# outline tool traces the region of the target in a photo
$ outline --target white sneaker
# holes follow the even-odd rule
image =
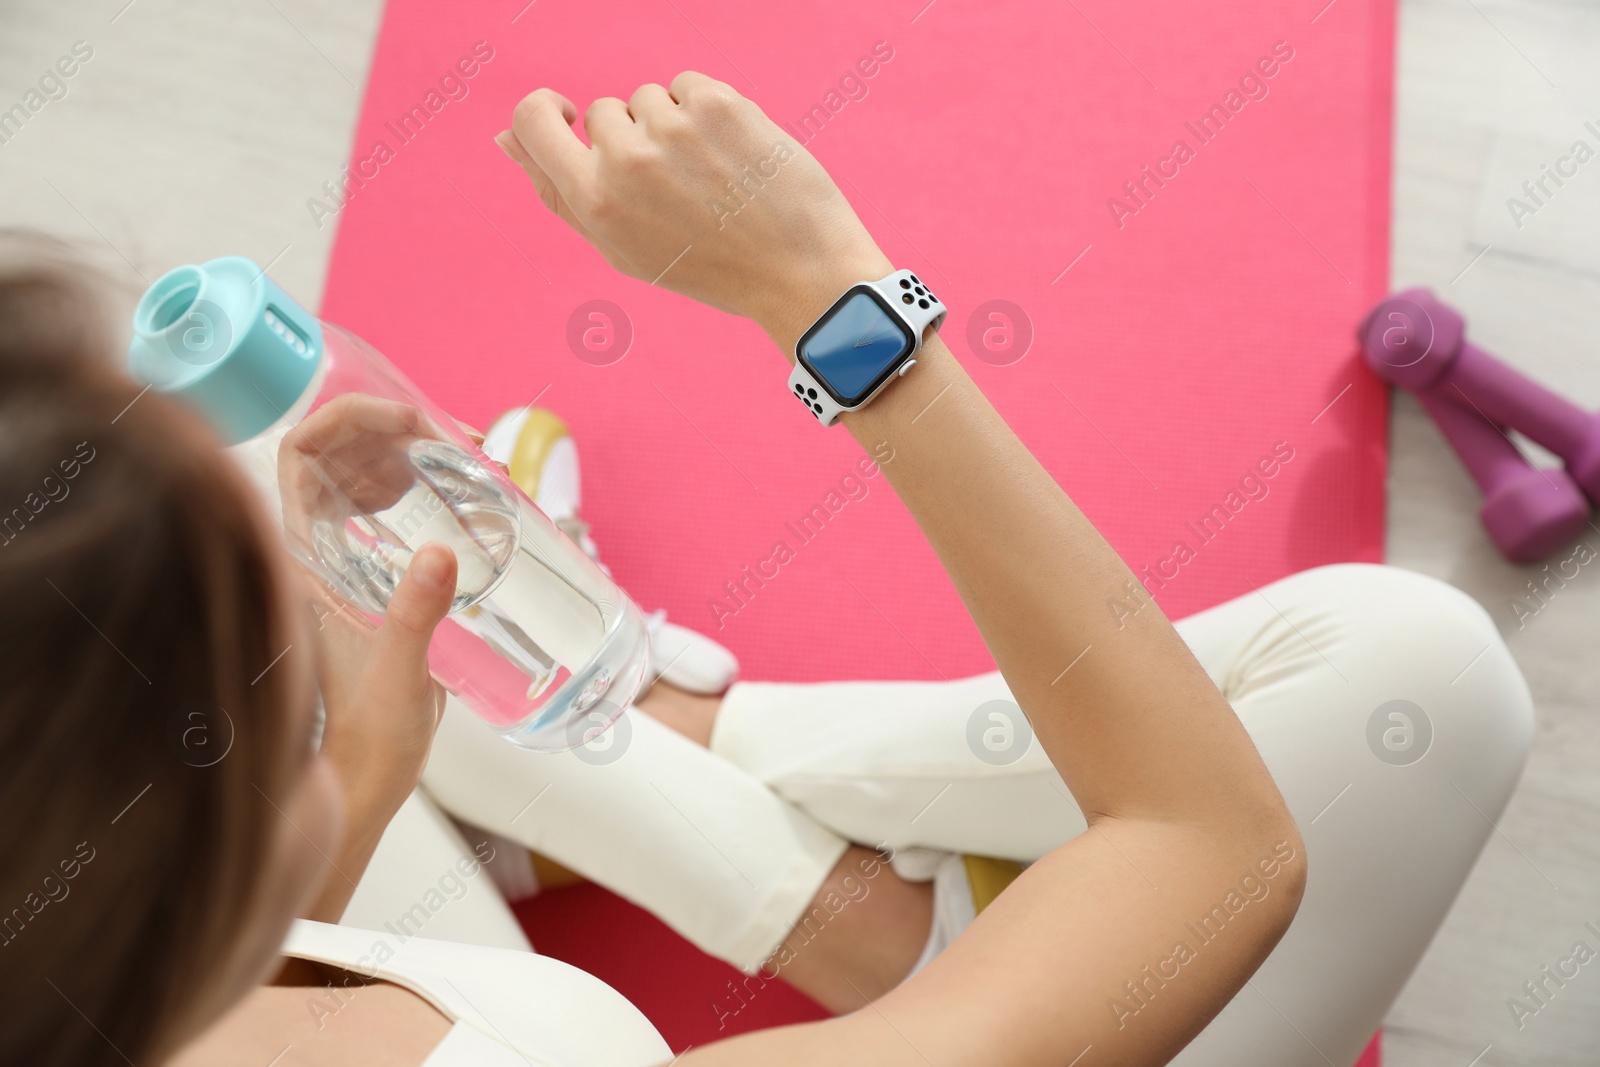
[[[534,502],[536,506],[609,575],[610,571],[601,561],[587,524],[580,518],[581,481],[577,447],[564,421],[544,408],[526,407],[504,413],[488,428],[483,445],[484,454],[507,467],[511,478]],[[739,673],[737,659],[723,646],[702,634],[666,621],[665,610],[657,610],[645,618],[651,639],[650,661],[645,687],[659,679],[687,692],[711,695],[725,691]]]
[[[730,686],[738,673],[737,658],[722,645],[697,632],[667,621],[665,609],[659,609],[645,618],[651,637],[650,665],[646,685],[660,679],[677,688],[692,693],[711,695],[722,693]]]
[[[481,865],[508,903],[515,903],[538,894],[541,888],[533,863],[532,855],[525,845],[511,839],[458,821],[464,836],[480,838],[492,847],[492,858]]]
[[[504,413],[491,425],[485,436],[482,448],[487,456],[506,467],[512,479],[563,532],[598,563],[598,550],[588,535],[588,526],[577,517],[581,501],[581,479],[576,445],[564,421],[546,409],[528,407]]]
[[[919,972],[955,940],[993,900],[1021,874],[1025,866],[1013,861],[954,853],[944,853],[918,848],[900,849],[891,861],[894,871],[909,881],[931,881],[933,885],[933,919],[925,946],[907,977]]]

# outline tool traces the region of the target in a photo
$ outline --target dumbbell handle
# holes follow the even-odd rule
[[[1418,398],[1456,452],[1484,495],[1480,517],[1489,535],[1505,556],[1516,562],[1531,562],[1573,542],[1589,521],[1589,506],[1576,483],[1564,469],[1539,470],[1528,463],[1498,427],[1470,408],[1452,402],[1435,389],[1418,391]]]
[[[1418,391],[1416,396],[1458,455],[1481,491],[1487,496],[1499,486],[1525,473],[1528,463],[1499,429],[1470,407],[1453,403],[1443,395],[1444,388]]]
[[[1482,413],[1484,417],[1503,426],[1512,426],[1557,455],[1576,456],[1594,431],[1596,417],[1532,379],[1509,366],[1464,338],[1456,357],[1431,389],[1449,400]]]

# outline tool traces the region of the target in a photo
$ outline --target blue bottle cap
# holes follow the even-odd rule
[[[211,422],[229,446],[250,439],[276,423],[301,396],[324,356],[321,322],[275,284],[253,261],[243,257],[221,257],[205,264],[176,267],[152,284],[136,305],[128,366],[133,377],[191,405]]]

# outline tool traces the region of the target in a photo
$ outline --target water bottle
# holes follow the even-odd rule
[[[246,257],[226,257],[173,269],[155,282],[136,305],[129,365],[135,377],[197,409],[215,426],[281,522],[289,552],[369,620],[380,617],[415,551],[431,541],[454,550],[459,571],[452,611],[433,636],[429,665],[434,677],[507,738],[524,747],[557,752],[583,743],[622,714],[641,686],[648,658],[648,631],[638,607],[574,544],[446,416],[369,343],[307,312]]]

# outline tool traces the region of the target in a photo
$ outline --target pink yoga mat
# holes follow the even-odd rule
[[[1386,393],[1357,362],[1352,326],[1386,287],[1393,20],[1391,0],[1234,3],[857,0],[731,5],[698,0],[518,0],[476,5],[390,0],[352,153],[353,196],[307,205],[323,224],[340,226],[323,311],[372,340],[456,416],[479,424],[537,397],[571,423],[585,462],[586,513],[607,564],[641,604],[713,634],[738,654],[747,677],[786,680],[959,677],[993,666],[945,575],[880,476],[862,477],[863,452],[842,429],[823,430],[785,394],[786,365],[755,327],[619,275],[553,216],[491,141],[525,92],[550,84],[579,104],[698,68],[753,98],[825,164],[892,260],[925,276],[952,310],[942,334],[1007,419],[1147,583],[1169,615],[1182,616],[1313,564],[1382,558]],[[597,969],[641,948],[610,938],[602,921],[583,964]]]

